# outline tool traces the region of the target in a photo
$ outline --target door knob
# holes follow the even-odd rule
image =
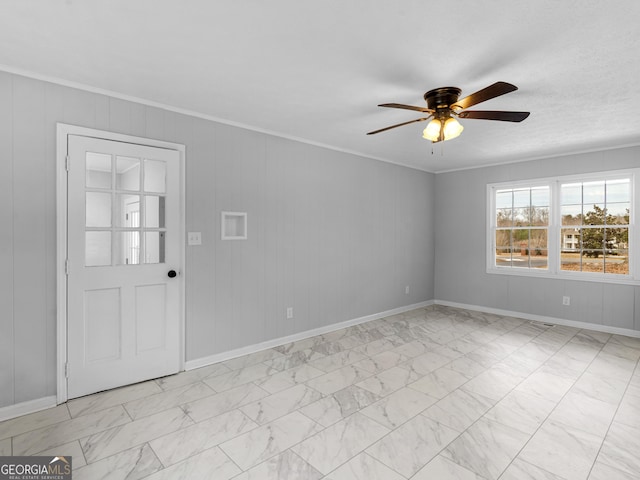
[[[167,275],[168,275],[169,278],[173,278],[177,276],[177,272],[174,270],[170,270]]]

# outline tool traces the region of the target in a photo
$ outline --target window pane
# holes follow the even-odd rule
[[[573,183],[571,184],[565,184],[561,185],[561,205],[582,205],[582,183]]]
[[[526,207],[514,208],[514,219],[513,217],[514,226],[528,226],[530,221],[530,207],[528,206]]]
[[[505,208],[512,209],[512,190],[497,190],[496,193],[496,208],[500,209]]]
[[[607,181],[606,186],[606,199],[607,203],[620,202],[629,202],[631,198],[630,193],[630,183],[629,179],[624,179],[618,180]]]
[[[107,154],[96,153],[92,152],[86,152],[86,157],[85,162],[86,170],[85,174],[86,178],[86,186],[92,188],[103,188],[107,189],[111,188],[111,181],[112,177],[111,172],[111,156]]]
[[[549,207],[537,207],[533,206],[531,212],[531,219],[530,224],[533,226],[547,226],[549,223]]]
[[[511,230],[496,230],[496,266],[511,266]]]
[[[165,232],[144,232],[145,244],[145,263],[149,264],[164,263],[165,259]]]
[[[607,224],[628,225],[629,223],[630,203],[607,203]]]
[[[605,244],[604,248],[608,250],[619,249],[627,249],[629,240],[628,235],[628,228],[605,228],[604,231],[604,238]]]
[[[529,229],[514,229],[512,232],[513,240],[512,257],[513,267],[529,267],[529,252],[530,248],[529,241]]]
[[[145,221],[144,228],[165,228],[165,196],[145,196]]]
[[[605,181],[598,181],[596,182],[587,182],[583,183],[583,205],[598,204],[603,204],[605,200]]]
[[[116,178],[117,188],[123,190],[127,190],[140,191],[140,160],[136,158],[120,156],[116,156]]]
[[[166,189],[166,167],[165,162],[153,160],[144,160],[144,191],[150,192],[165,193]]]
[[[546,229],[532,229],[530,232],[530,246],[529,253],[530,257],[529,261],[532,268],[537,268],[544,269],[548,268],[548,233]]]
[[[85,233],[85,266],[104,266],[111,265],[111,231],[89,231]]]
[[[111,193],[86,192],[86,196],[85,223],[87,227],[111,227]]]
[[[562,225],[582,225],[582,205],[570,205],[568,206],[562,206],[561,209]]]
[[[605,251],[604,262],[604,273],[628,275],[629,274],[628,251],[624,249],[619,250],[617,249]]]
[[[572,253],[563,251],[561,254],[561,270],[568,271],[581,271],[581,257],[580,253]]]
[[[581,247],[581,229],[562,229],[561,234],[561,250],[564,252],[573,252],[580,251]]]
[[[118,222],[117,227],[134,228],[140,227],[140,195],[122,194],[118,194],[116,196],[119,208]]]
[[[511,230],[496,230],[496,248],[506,249],[510,249],[512,245],[511,234]]]
[[[513,217],[512,216],[512,208],[506,209],[498,209],[496,213],[496,225],[499,227],[508,227],[512,226]]]
[[[585,204],[584,206],[584,210],[583,225],[605,225],[605,211],[604,204],[595,204],[591,205]]]
[[[582,257],[582,271],[585,272],[600,273],[604,273],[604,253],[602,249],[584,249]]]
[[[574,271],[581,271],[581,229],[575,228],[561,230],[560,246],[561,254],[561,270]]]
[[[581,239],[582,243],[581,247],[585,252],[586,250],[593,251],[602,251],[605,245],[605,228],[585,228],[587,227],[581,229],[582,237]]]

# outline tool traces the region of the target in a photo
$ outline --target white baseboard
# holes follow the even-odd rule
[[[535,321],[590,330],[633,337],[640,338],[640,331],[618,327],[590,323],[539,315],[493,308],[489,307],[452,302],[440,300],[435,300],[433,304],[459,308],[506,316],[510,316]]]
[[[6,420],[54,407],[57,405],[56,400],[56,396],[54,395],[24,402],[0,408],[0,422]]]
[[[185,370],[190,370],[206,366],[263,350],[338,330],[355,325],[420,308],[435,304],[433,300],[427,301],[405,306],[382,312],[321,327],[287,336],[274,339],[209,356],[187,361],[185,364]]]

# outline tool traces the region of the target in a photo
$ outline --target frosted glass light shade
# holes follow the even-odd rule
[[[445,121],[444,126],[444,140],[449,140],[455,138],[460,135],[464,128],[455,118],[451,117]]]
[[[441,123],[438,119],[432,119],[423,131],[423,138],[424,138],[433,142],[437,142],[440,136]]]

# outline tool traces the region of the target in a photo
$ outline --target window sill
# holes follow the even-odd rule
[[[491,274],[516,276],[562,280],[580,281],[602,283],[613,284],[636,285],[640,285],[640,280],[636,279],[629,275],[609,274],[598,274],[588,273],[572,274],[567,272],[555,273],[548,270],[536,269],[523,269],[492,267],[487,267],[486,273]]]

